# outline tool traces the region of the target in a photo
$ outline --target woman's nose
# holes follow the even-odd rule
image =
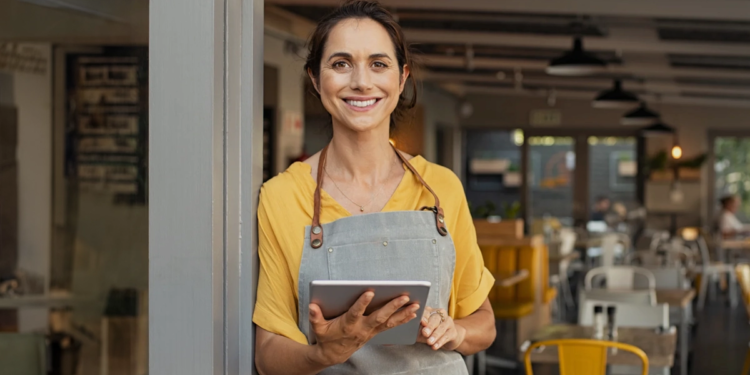
[[[351,78],[350,87],[351,89],[364,91],[369,89],[372,87],[372,83],[369,71],[366,66],[360,65],[354,69]]]

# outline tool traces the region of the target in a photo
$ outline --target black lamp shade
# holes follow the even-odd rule
[[[606,63],[592,54],[586,52],[583,48],[582,38],[576,37],[573,44],[573,49],[565,53],[560,57],[552,60],[545,71],[550,75],[567,76],[581,76],[594,74],[603,71],[606,67]]]
[[[639,103],[638,97],[634,94],[623,90],[621,81],[616,80],[612,89],[601,92],[595,99],[591,105],[595,108],[630,108]]]
[[[641,126],[645,126],[652,125],[658,123],[659,119],[659,114],[647,108],[644,102],[639,107],[625,114],[621,119],[621,124],[624,125]]]
[[[641,130],[641,135],[645,137],[672,136],[675,134],[675,129],[663,123],[660,122],[653,125],[646,127]]]

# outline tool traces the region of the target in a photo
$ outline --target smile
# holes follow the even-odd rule
[[[380,99],[378,98],[373,98],[371,99],[363,100],[343,99],[352,109],[359,110],[367,110],[375,106]]]

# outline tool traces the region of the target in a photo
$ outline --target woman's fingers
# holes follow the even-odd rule
[[[327,322],[323,316],[319,306],[316,304],[309,304],[309,320],[311,324],[313,331],[317,335],[322,332],[324,326]]]
[[[444,346],[447,343],[455,339],[456,337],[456,331],[454,328],[450,328],[452,329],[449,329],[438,339],[436,341],[432,346],[433,350],[438,350]]]
[[[435,330],[441,323],[442,319],[439,314],[435,313],[427,317],[427,321],[426,325],[423,320],[423,327],[421,331],[422,335],[427,338],[431,336]]]
[[[363,316],[365,312],[367,307],[370,303],[374,297],[374,294],[371,290],[362,294],[358,299],[350,308],[346,314],[345,322],[348,324],[354,324]]]
[[[453,323],[451,320],[447,320],[437,326],[427,340],[427,344],[433,346],[438,343],[439,343],[446,333],[448,331],[453,327]]]
[[[409,297],[403,296],[394,299],[384,306],[378,310],[372,313],[368,318],[368,322],[371,328],[377,328],[383,326],[394,313],[395,313],[402,307],[409,302]]]
[[[391,316],[385,324],[385,329],[390,329],[408,322],[415,318],[416,318],[416,313],[419,309],[419,305],[413,304],[397,312]]]

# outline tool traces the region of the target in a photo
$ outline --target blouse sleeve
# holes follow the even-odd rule
[[[253,318],[253,322],[258,326],[270,332],[289,338],[302,344],[307,344],[307,339],[297,326],[298,317],[297,302],[294,290],[296,286],[293,279],[284,253],[273,231],[274,218],[271,212],[266,209],[267,203],[263,197],[267,196],[261,187],[260,201],[257,214],[258,231],[258,251],[260,260],[257,298]]]
[[[456,250],[456,268],[454,274],[452,297],[454,302],[450,304],[453,308],[452,317],[458,319],[468,316],[477,311],[487,298],[491,289],[494,285],[495,281],[494,277],[484,265],[483,258],[477,242],[476,232],[462,186],[458,182],[460,197],[460,203],[455,220],[455,228],[451,234]]]

